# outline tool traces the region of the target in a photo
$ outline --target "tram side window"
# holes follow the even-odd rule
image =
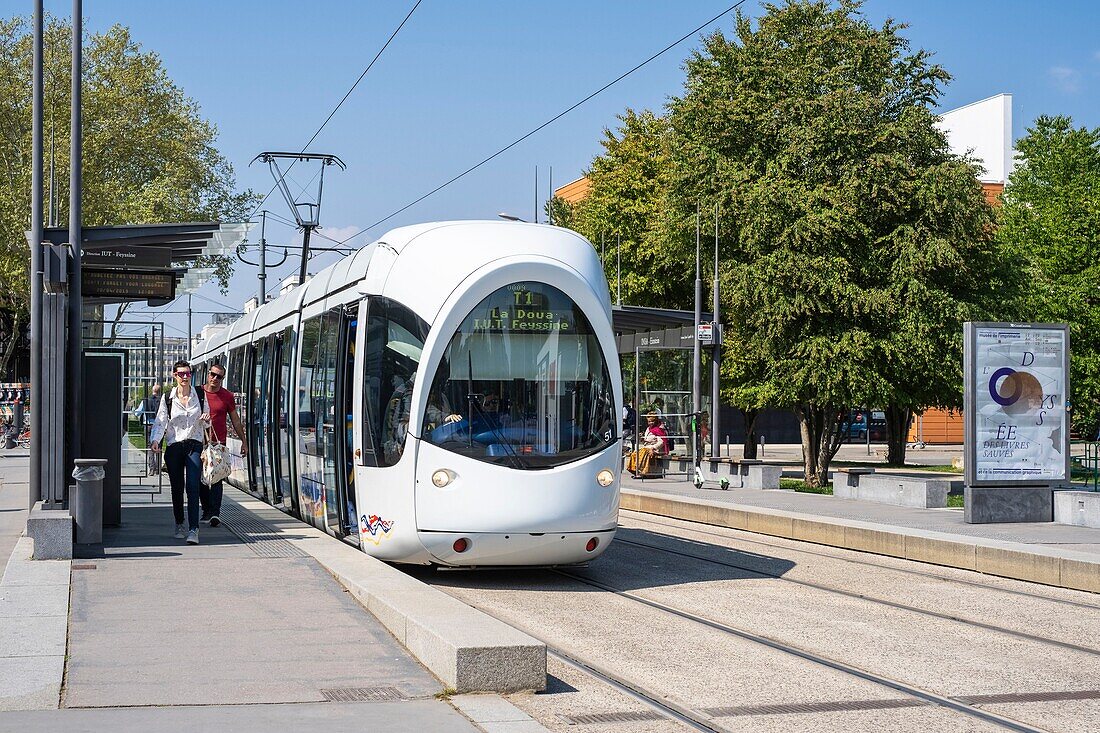
[[[227,371],[227,383],[225,388],[234,393],[236,407],[242,423],[246,420],[247,411],[246,406],[247,393],[244,388],[246,381],[246,377],[244,373],[245,359],[245,347],[238,347],[229,352]],[[238,439],[242,438],[236,432],[232,421],[227,421],[228,436]]]
[[[425,322],[405,306],[384,297],[370,300],[364,361],[364,464],[380,466],[394,466],[402,457],[408,432],[415,377],[429,328]]]
[[[317,444],[316,431],[319,416],[315,414],[312,398],[314,377],[319,366],[320,353],[318,346],[322,320],[320,315],[303,322],[301,333],[301,366],[297,391],[297,402],[299,433],[298,448],[300,453],[320,455]]]
[[[318,428],[327,428],[326,437],[334,434],[337,418],[335,411],[335,397],[338,351],[340,332],[340,313],[334,310],[324,313],[318,341],[317,368],[314,373],[311,392],[312,410]],[[323,446],[319,440],[317,455],[333,454],[334,446]]]

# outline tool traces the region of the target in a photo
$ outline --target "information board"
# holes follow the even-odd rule
[[[82,271],[81,285],[83,297],[105,297],[138,300],[159,299],[173,299],[175,295],[175,275],[171,272],[145,272],[137,270],[100,269],[84,267]]]
[[[132,245],[111,245],[109,246],[88,246],[83,249],[81,259],[83,266],[134,267],[158,269],[166,269],[170,266],[171,248],[163,247]]]
[[[964,327],[965,349],[965,475],[967,484],[973,486],[1056,485],[1069,478],[1069,417],[1067,407],[1069,388],[1069,335],[1067,325],[1051,324],[967,323]]]

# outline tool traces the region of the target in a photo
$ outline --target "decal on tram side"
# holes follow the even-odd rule
[[[388,521],[383,519],[377,515],[371,514],[363,514],[360,518],[360,531],[361,541],[365,540],[371,542],[376,545],[380,544],[382,540],[388,537],[395,524],[393,520]]]

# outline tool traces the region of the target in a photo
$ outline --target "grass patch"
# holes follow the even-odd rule
[[[923,471],[957,474],[962,475],[961,471],[949,465],[938,465],[908,464],[908,463],[903,466],[889,465],[884,467],[911,469]]]
[[[127,424],[127,432],[129,439],[136,448],[143,450],[147,447],[143,426],[140,420],[131,418]]]
[[[947,508],[953,508],[960,509],[964,508],[964,496],[960,494],[961,495],[947,495]]]
[[[831,495],[833,492],[831,484],[821,487],[809,487],[804,480],[791,478],[780,478],[780,489],[789,489],[798,492]]]

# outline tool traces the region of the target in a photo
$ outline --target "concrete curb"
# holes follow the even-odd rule
[[[621,509],[641,512],[779,537],[962,569],[1071,589],[1100,593],[1100,556],[1039,546],[877,524],[756,507],[734,506],[722,502],[626,489],[621,489]]]
[[[487,733],[549,733],[547,728],[507,700],[495,695],[480,695],[468,694],[451,697],[450,703],[472,722]]]
[[[243,492],[234,491],[233,498],[241,507],[278,528],[281,534],[293,534],[284,538],[320,563],[392,633],[402,645],[450,689],[458,693],[479,692],[510,692],[546,689],[546,649],[543,643],[488,615],[391,567]]]
[[[67,560],[31,560],[34,542],[24,535],[17,541],[0,582],[0,711],[59,709],[67,640],[71,562]]]

